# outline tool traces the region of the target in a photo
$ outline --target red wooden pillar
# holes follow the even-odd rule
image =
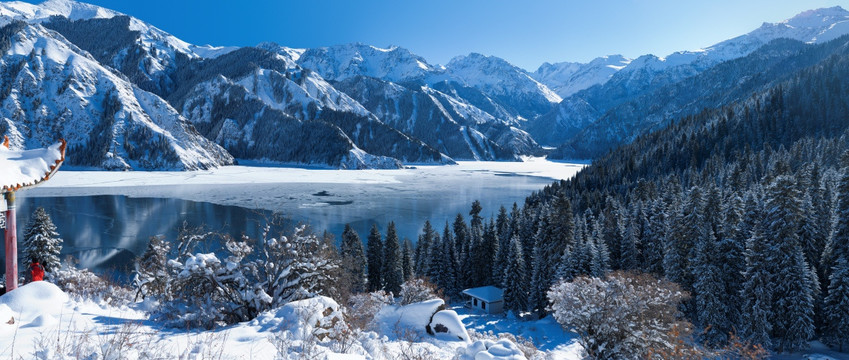
[[[15,196],[14,192],[10,191],[5,193],[5,200],[8,206],[6,213],[5,246],[6,269],[6,291],[12,291],[18,287],[18,273],[17,250],[16,228],[15,207]]]

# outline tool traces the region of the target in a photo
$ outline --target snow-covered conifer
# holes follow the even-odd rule
[[[514,236],[509,243],[508,252],[505,268],[501,285],[504,290],[504,308],[519,313],[528,309],[528,280],[521,243],[518,236]]]
[[[402,252],[401,245],[396,230],[394,222],[389,222],[387,229],[386,240],[384,246],[383,268],[381,272],[383,281],[383,289],[396,295],[400,292],[404,276]]]
[[[366,290],[366,259],[361,239],[355,230],[348,224],[346,224],[342,234],[342,238],[340,250],[344,272],[350,282],[350,289],[354,292],[362,292]]]
[[[26,262],[27,266],[33,260],[39,261],[47,272],[56,270],[60,268],[60,262],[59,255],[61,251],[63,241],[59,236],[57,229],[52,220],[44,208],[38,207],[35,211],[26,226],[21,248],[22,258]]]
[[[367,241],[367,288],[369,292],[373,292],[383,289],[383,278],[382,274],[383,268],[383,260],[384,256],[383,243],[380,232],[376,224],[373,224],[370,231]]]

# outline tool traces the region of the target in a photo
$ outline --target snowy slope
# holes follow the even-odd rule
[[[314,107],[315,111],[320,111],[325,108],[337,111],[348,112],[367,117],[371,115],[362,105],[336,89],[315,73],[295,69],[284,74],[274,70],[260,68],[236,82],[258,97],[265,103],[274,108],[285,112],[299,119],[312,119],[309,114],[310,108]]]
[[[68,141],[68,164],[113,169],[198,169],[230,164],[233,160],[225,151],[202,137],[168,104],[159,97],[139,89],[100,64],[86,53],[57,34],[39,25],[16,22],[3,29],[9,44],[0,60],[5,81],[0,98],[0,126],[10,138],[13,149],[40,147],[52,143],[60,136]]]
[[[401,319],[430,321],[429,307],[416,304],[406,306],[386,305],[379,309],[387,323],[374,331],[352,328],[343,316],[341,306],[331,298],[320,296],[292,302],[261,313],[253,320],[209,330],[169,328],[149,319],[146,311],[159,305],[153,301],[126,304],[120,297],[132,296],[127,289],[117,289],[121,294],[95,293],[88,297],[66,293],[50,282],[40,281],[28,284],[0,297],[0,352],[11,358],[61,359],[76,358],[107,359],[333,359],[391,359],[406,358],[412,355],[419,359],[456,359],[526,360],[524,349],[511,340],[498,338],[496,334],[475,334],[474,341],[469,340],[464,327],[452,310],[441,311],[434,318],[442,324],[446,318],[455,321],[458,332],[467,336],[463,339],[429,335],[416,321],[411,324],[416,330],[400,324]],[[572,339],[563,336],[564,330],[558,330],[551,338],[569,343],[570,350],[535,352],[535,358],[577,359],[582,350]],[[426,313],[416,314],[423,309]]]
[[[487,113],[460,99],[450,96],[426,86],[403,86],[390,82],[374,78],[360,76],[349,78],[336,84],[337,88],[347,93],[357,101],[370,109],[382,122],[417,138],[450,157],[461,160],[511,160],[516,158],[516,154],[526,154],[537,148],[537,144],[528,136],[522,136],[523,132],[513,133],[510,125],[502,123]],[[465,129],[470,126],[479,136],[476,142],[470,142]],[[497,143],[492,139],[504,139],[501,143]],[[481,134],[480,131],[486,131],[488,135]]]

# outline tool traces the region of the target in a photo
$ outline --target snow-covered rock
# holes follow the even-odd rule
[[[16,320],[25,325],[31,322],[36,326],[40,324],[45,325],[51,324],[49,317],[56,318],[60,316],[69,298],[64,292],[55,285],[46,281],[35,281],[8,292],[0,297],[0,306],[6,305],[11,311]],[[1,307],[0,313],[6,312]]]
[[[480,340],[468,345],[467,347],[458,350],[457,358],[460,360],[526,360],[526,358],[516,344],[506,339],[502,339],[497,341],[487,340]]]
[[[444,338],[448,340],[453,340],[470,341],[468,333],[465,327],[456,312],[452,310],[441,310],[433,315],[429,326],[437,337]]]

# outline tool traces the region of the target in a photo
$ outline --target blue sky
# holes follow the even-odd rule
[[[445,64],[454,56],[475,52],[501,57],[523,68],[534,70],[543,62],[575,61],[586,62],[598,56],[619,53],[631,58],[648,53],[663,56],[675,51],[699,48],[751,31],[763,23],[780,21],[808,9],[840,5],[849,10],[849,0],[720,0],[704,1],[672,0],[440,0],[420,1],[398,0],[304,0],[300,1],[276,0],[92,0],[88,2],[114,9],[142,19],[186,41],[197,44],[251,46],[264,41],[273,41],[289,47],[314,47],[353,42],[361,42],[383,47],[393,45],[405,47],[436,64]]]

